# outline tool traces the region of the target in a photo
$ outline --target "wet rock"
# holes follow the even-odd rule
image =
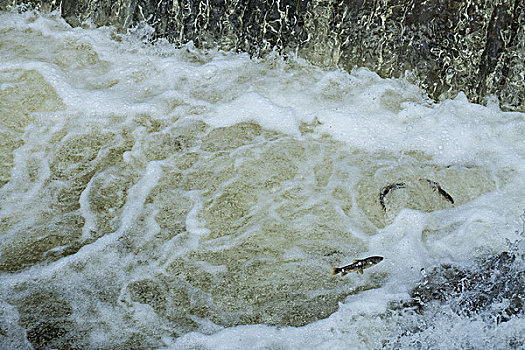
[[[142,280],[133,282],[128,285],[128,289],[131,296],[132,301],[150,305],[155,311],[160,312],[164,312],[166,309],[166,297],[162,288],[158,283],[152,280],[146,279]]]
[[[77,324],[69,318],[74,310],[71,305],[59,295],[51,291],[46,292],[38,292],[29,294],[24,298],[12,301],[18,308],[19,318],[18,324],[26,329],[26,335],[27,339],[35,349],[49,349],[53,348],[70,349],[74,349],[72,335]]]
[[[201,149],[205,151],[222,151],[235,149],[250,142],[262,133],[262,129],[258,124],[252,123],[241,123],[228,127],[222,127],[214,129],[211,131],[201,145]]]
[[[44,349],[53,348],[53,345],[55,345],[57,340],[65,336],[68,332],[63,323],[55,322],[41,322],[31,328],[27,332],[27,337],[28,341],[32,344],[35,349]]]
[[[87,242],[80,242],[81,231],[85,219],[76,213],[59,216],[50,222],[27,229],[24,233],[5,240],[9,244],[5,244],[0,250],[0,271],[13,273],[38,263],[56,261],[63,257],[76,253]]]
[[[437,266],[428,273],[422,270],[423,277],[412,291],[410,301],[393,307],[391,315],[399,327],[396,331],[397,335],[390,336],[384,343],[384,348],[393,349],[479,349],[483,348],[514,349],[523,348],[523,338],[520,332],[524,310],[525,293],[525,270],[521,254],[511,249],[512,251],[486,257],[466,266],[450,265]],[[509,334],[510,329],[518,330]]]
[[[442,265],[435,268],[427,274],[425,272],[423,278],[411,293],[412,300],[405,306],[414,308],[418,312],[422,313],[427,309],[436,305],[446,305],[457,314],[467,316],[479,315],[484,319],[494,319],[498,323],[504,322],[514,315],[523,314],[525,302],[525,269],[516,260],[521,258],[512,253],[505,252],[480,260],[474,267],[466,268],[450,265]]]
[[[9,182],[11,178],[11,174],[14,163],[14,151],[24,144],[22,137],[25,127],[31,124],[33,120],[32,112],[51,112],[66,108],[62,100],[51,84],[36,70],[10,69],[2,69],[0,75],[0,116],[0,187]],[[2,45],[10,46],[10,43],[4,39]]]

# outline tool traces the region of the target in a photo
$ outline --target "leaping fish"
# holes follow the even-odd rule
[[[431,186],[434,191],[438,191],[439,195],[440,195],[452,204],[454,204],[454,200],[451,195],[444,190],[438,183],[429,179],[419,178],[419,181],[425,181]]]
[[[331,267],[332,273],[330,277],[334,276],[340,272],[342,277],[351,272],[357,271],[359,274],[363,274],[363,270],[377,264],[377,263],[381,262],[384,258],[380,256],[373,256],[363,259],[354,259],[352,264],[347,265],[342,267]]]
[[[385,213],[387,210],[386,205],[385,200],[386,202],[386,197],[388,193],[394,190],[405,188],[406,188],[406,184],[402,182],[398,183],[396,183],[388,185],[382,188],[380,192],[379,201],[382,208]]]

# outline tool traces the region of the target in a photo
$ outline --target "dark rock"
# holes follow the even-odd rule
[[[411,293],[412,300],[404,306],[413,308],[420,313],[424,312],[427,308],[446,304],[456,314],[470,317],[477,314],[484,319],[495,319],[497,323],[504,322],[514,315],[523,314],[525,303],[525,270],[516,262],[517,256],[511,253],[504,252],[498,255],[491,256],[478,262],[475,266],[468,268],[449,265],[443,265],[434,269],[427,274],[425,273],[423,278]]]
[[[76,342],[72,340],[72,335],[77,324],[70,317],[73,311],[72,306],[58,294],[52,291],[38,292],[29,294],[23,298],[18,300],[14,299],[10,302],[18,306],[19,317],[18,324],[27,330],[26,335],[27,339],[35,349],[50,349],[54,348],[65,349],[70,349],[79,348],[74,346]]]
[[[27,331],[27,337],[28,341],[32,344],[35,349],[44,349],[55,343],[57,339],[64,337],[68,332],[60,323],[52,322],[41,322],[36,325]]]
[[[166,309],[166,297],[162,288],[158,283],[152,280],[146,279],[144,280],[136,281],[129,284],[128,288],[132,301],[139,302],[139,303],[148,304],[157,312],[163,313]]]

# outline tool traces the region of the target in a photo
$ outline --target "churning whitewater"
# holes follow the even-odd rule
[[[383,79],[366,69],[323,70],[297,58],[270,55],[262,59],[250,59],[249,55],[195,48],[191,43],[179,48],[161,40],[148,44],[148,27],[119,34],[112,28],[72,28],[55,14],[0,12],[0,349],[395,349],[520,348],[524,347],[525,255],[525,113],[501,111],[495,98],[485,106],[469,103],[464,95],[436,104],[409,79]],[[343,266],[373,256],[377,264],[359,273],[330,277],[332,266]]]

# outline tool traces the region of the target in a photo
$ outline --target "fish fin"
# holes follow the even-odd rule
[[[363,269],[359,269],[356,271],[360,274],[363,274],[363,272],[364,274]]]
[[[353,259],[352,262],[355,263],[359,261],[359,259]]]
[[[334,267],[330,267],[330,269],[332,272],[330,276],[331,277],[332,277],[339,273],[340,272],[338,268]]]
[[[342,271],[341,273],[341,277],[343,277],[349,272],[345,271]]]

